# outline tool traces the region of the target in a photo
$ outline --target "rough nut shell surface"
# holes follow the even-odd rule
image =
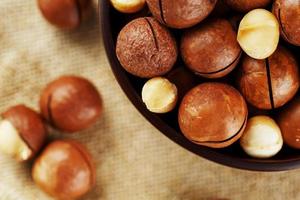
[[[187,28],[197,24],[207,17],[211,13],[215,6],[218,0],[175,0],[177,1],[171,0],[146,0],[149,8],[155,18],[159,20],[162,23],[170,27],[175,28]]]
[[[71,76],[63,76],[49,84],[42,93],[40,101],[40,105],[41,111],[44,117],[54,126],[59,129],[70,133],[82,130],[89,127],[91,125],[101,116],[102,110],[102,100],[100,95],[96,88],[90,82],[85,79],[79,77]]]
[[[281,35],[284,39],[292,44],[299,46],[300,46],[300,0],[275,0],[273,6],[273,12],[277,18],[280,24],[281,30]]]
[[[145,18],[139,18],[134,20],[125,26],[120,32],[117,40],[116,51],[117,56],[121,64],[126,71],[136,76],[144,78],[150,78],[163,75],[170,71],[176,61],[177,57],[177,50],[176,41],[168,30],[162,25],[158,22],[152,18],[147,17]]]
[[[182,57],[187,66],[188,67],[197,74],[209,78],[218,78],[226,75],[234,69],[238,62],[241,54],[241,49],[236,39],[236,34],[232,26],[228,20],[222,19],[215,19],[206,22],[195,28],[186,32],[183,36],[181,42],[181,51]]]
[[[32,150],[33,154],[37,153],[43,145],[46,138],[46,128],[41,117],[41,116],[31,109],[23,105],[19,105],[11,108],[2,114],[2,116],[4,119],[9,121],[18,131],[21,137],[31,150]]]
[[[219,148],[228,146],[237,140],[241,135],[246,124],[248,112],[246,103],[238,91],[232,87],[228,85],[220,83],[205,83],[197,86],[187,93],[182,102],[179,109],[179,116],[178,116],[180,128],[183,134],[190,140],[195,143],[211,147]]]

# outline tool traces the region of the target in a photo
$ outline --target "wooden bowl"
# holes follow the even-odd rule
[[[289,148],[286,145],[280,152],[280,153],[270,159],[258,159],[252,158],[245,154],[241,148],[238,142],[230,147],[222,149],[214,149],[197,145],[186,139],[180,131],[177,120],[177,109],[170,113],[162,115],[152,113],[147,110],[140,96],[142,87],[146,80],[135,77],[127,73],[121,66],[116,56],[115,49],[116,39],[119,32],[126,23],[135,18],[141,16],[145,16],[149,14],[146,9],[137,14],[129,15],[122,14],[113,9],[108,0],[99,0],[100,11],[100,20],[103,39],[106,51],[111,67],[118,82],[130,100],[144,117],[150,122],[166,136],[173,141],[184,148],[202,157],[220,164],[236,168],[257,171],[278,171],[294,169],[300,167],[300,152]]]

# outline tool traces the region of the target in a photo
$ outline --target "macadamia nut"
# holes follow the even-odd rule
[[[273,156],[277,154],[281,149],[283,145],[283,141],[280,129],[276,123],[272,118],[265,116],[257,116],[250,119],[243,134],[241,138],[240,143],[245,152],[249,155],[253,157],[260,158],[268,158]]]
[[[268,57],[273,54],[277,47],[279,42],[280,32],[279,28],[279,24],[275,16],[270,12],[264,9],[255,9],[246,14],[242,20],[240,24],[238,32],[237,39],[240,45],[245,52],[247,54],[251,57],[257,59],[264,59]]]
[[[145,0],[111,0],[111,3],[115,9],[123,13],[134,13],[140,11],[145,5]]]
[[[31,149],[28,146],[23,140],[14,126],[7,120],[4,120],[0,122],[0,150],[4,153],[11,156],[17,160],[20,161],[29,159],[32,153]]]
[[[0,129],[0,150],[4,153],[14,158],[18,161],[22,162],[28,160],[36,155],[43,145],[46,137],[46,129],[42,119],[40,115],[34,111],[27,107],[23,105],[18,105],[10,108],[8,110],[1,114]]]
[[[177,100],[177,90],[176,86],[166,79],[161,77],[157,77],[151,79],[147,81],[142,90],[142,99],[143,101],[146,105],[148,110],[155,113],[166,113],[170,111],[175,107]]]

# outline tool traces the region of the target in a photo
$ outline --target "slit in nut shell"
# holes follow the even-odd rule
[[[217,0],[146,0],[149,8],[154,17],[162,23],[169,27],[179,29],[192,27],[206,18],[213,10],[216,5]]]
[[[43,145],[45,141],[46,135],[46,129],[41,116],[31,109],[23,105],[18,105],[10,108],[1,115],[0,126],[0,150],[4,153],[12,157],[21,162],[29,160],[37,154]]]
[[[178,120],[180,128],[185,137],[196,144],[216,148],[223,148],[231,145],[240,138],[246,125],[248,113],[246,102],[240,93],[232,87],[228,85],[220,83],[205,83],[197,86],[187,93],[182,101],[179,109]]]
[[[181,52],[183,60],[188,67],[198,75],[208,78],[219,78],[223,77],[231,72],[237,65],[241,55],[241,49],[236,39],[236,33],[233,28],[229,21],[224,19],[212,19],[214,20],[209,20],[199,26],[185,32],[181,40]]]
[[[151,78],[164,75],[171,70],[177,59],[177,47],[176,42],[169,30],[153,18],[149,17],[135,19],[127,24],[120,32],[117,39],[116,50],[117,57],[120,63],[125,70],[131,74],[143,78]]]
[[[264,9],[255,9],[246,14],[240,23],[238,31],[237,39],[241,47],[247,55],[253,58],[258,59],[264,59],[270,56],[274,53],[277,48],[279,42],[280,32],[279,28],[279,24],[275,16],[270,12]]]

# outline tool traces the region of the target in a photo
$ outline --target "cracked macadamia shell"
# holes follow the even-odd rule
[[[226,3],[233,9],[240,12],[247,12],[254,9],[259,8],[264,8],[269,4],[270,4],[272,0],[225,0]]]
[[[275,16],[276,16],[278,20],[280,25],[281,35],[286,41],[297,46],[300,46],[300,0],[275,0],[273,6],[273,12]]]
[[[1,115],[2,118],[0,122],[0,148],[3,152],[8,154],[14,158],[19,161],[25,161],[35,156],[39,151],[43,145],[45,141],[47,133],[46,132],[46,128],[42,119],[40,115],[31,109],[23,105],[18,105],[10,108]]]
[[[257,158],[268,158],[273,156],[277,154],[281,149],[283,145],[283,141],[280,129],[276,123],[273,119],[267,116],[257,116],[249,119],[245,130],[240,140],[240,143],[245,152],[250,156]]]
[[[227,147],[239,139],[246,125],[248,113],[246,102],[238,91],[231,86],[220,83],[205,83],[197,86],[187,93],[181,103],[179,110],[178,120],[181,131],[189,140],[197,144],[217,148]]]
[[[72,76],[63,76],[48,84],[48,85],[43,91],[41,95],[40,102],[40,106],[41,112],[44,118],[52,125],[56,128],[69,133],[80,131],[93,125],[97,120],[101,116],[103,107],[101,97],[95,86],[91,82],[86,79],[80,77]]]
[[[286,104],[290,100],[292,99],[298,90],[299,86],[299,72],[298,65],[294,56],[286,49],[280,46],[279,46],[273,55],[268,58],[264,60],[257,60],[245,55],[245,56],[242,60],[241,67],[238,76],[237,81],[239,89],[249,103],[254,106],[261,109],[271,109],[280,107]]]
[[[163,75],[170,71],[176,61],[177,57],[177,48],[175,40],[167,28],[162,25],[157,21],[153,18],[149,17],[139,18],[132,21],[123,28],[119,34],[117,40],[116,49],[116,53],[119,61],[125,70],[130,73],[136,76],[144,78],[151,78]]]
[[[32,176],[34,181],[43,191],[57,199],[64,200],[72,200],[77,199],[81,197],[91,190],[95,183],[95,179],[96,175],[95,167],[90,154],[86,148],[81,144],[73,140],[58,140],[51,143],[45,148],[41,154],[34,163],[32,171]]]
[[[222,19],[212,19],[214,20],[209,20],[195,28],[186,31],[182,37],[181,42],[181,51],[182,57],[187,67],[194,71],[198,75],[208,78],[219,78],[224,76],[231,72],[236,66],[240,58],[241,53],[241,49],[236,39],[236,34],[232,26],[228,20]]]
[[[46,19],[52,24],[60,28],[72,29],[78,27],[84,19],[88,17],[90,15],[91,11],[91,0],[38,0],[38,4],[41,12],[45,18]]]
[[[280,112],[277,121],[281,129],[284,141],[287,145],[291,147],[296,149],[300,149],[300,99],[299,97],[295,99],[288,105],[288,106],[284,108],[284,110]]]
[[[203,20],[211,13],[215,6],[218,0],[175,0],[177,1],[171,0],[146,0],[148,6],[154,17],[164,24],[172,28],[178,28],[178,29],[191,27],[195,25]]]

